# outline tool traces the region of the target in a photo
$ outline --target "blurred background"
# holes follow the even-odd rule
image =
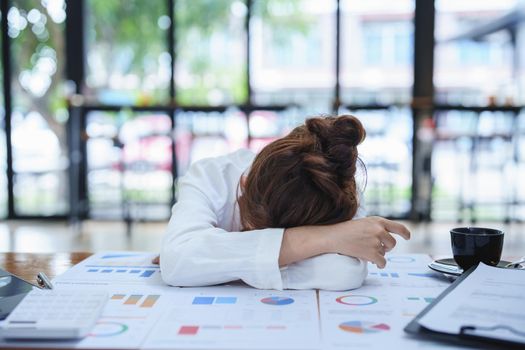
[[[350,113],[360,118],[367,130],[367,138],[359,150],[367,169],[365,200],[369,214],[410,221],[416,227],[450,227],[459,223],[521,224],[525,216],[525,0],[369,0],[0,0],[2,60],[0,94],[0,220],[0,249],[25,250],[49,249],[31,236],[36,230],[69,232],[70,228],[84,222],[80,232],[124,231],[129,239],[133,231],[162,233],[176,197],[176,180],[197,159],[225,154],[246,146],[255,151],[291,130],[309,116]],[[77,240],[62,249],[93,249],[93,245]],[[129,248],[129,240],[123,239],[116,248]],[[61,247],[56,239],[48,248]],[[132,248],[149,240],[146,236]]]

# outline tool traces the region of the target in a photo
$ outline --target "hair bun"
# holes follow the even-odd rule
[[[353,116],[349,115],[344,115],[333,119],[334,120],[332,128],[332,132],[334,136],[334,141],[339,141],[342,143],[348,142],[350,145],[355,147],[364,141],[366,134],[365,130],[360,120]]]
[[[306,127],[309,132],[317,137],[323,148],[330,145],[342,144],[351,147],[355,147],[363,141],[366,135],[365,131],[361,122],[356,117],[349,115],[343,115],[338,117],[314,118],[306,120]]]
[[[337,171],[344,177],[352,177],[355,173],[355,164],[358,156],[357,147],[364,139],[366,135],[365,129],[361,123],[356,117],[349,115],[343,115],[338,117],[316,118],[306,120],[306,127],[313,139],[314,151],[321,152],[330,161],[334,163]]]

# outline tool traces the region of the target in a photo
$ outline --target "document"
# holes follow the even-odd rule
[[[146,252],[115,251],[117,252],[103,252],[95,254],[84,260],[53,280],[54,283],[58,285],[71,284],[98,285],[102,286],[116,284],[160,285],[165,285],[161,278],[159,265],[151,263],[157,254]]]
[[[324,344],[322,349],[376,349],[380,350],[389,349],[457,349],[454,347],[440,344],[436,342],[422,342],[405,335],[403,328],[423,309],[451,284],[447,279],[426,267],[432,261],[427,255],[419,254],[402,255],[387,255],[387,265],[385,269],[379,269],[373,265],[369,265],[369,274],[363,286],[355,290],[341,292],[319,291],[319,301],[321,324],[321,330]]]
[[[403,327],[447,287],[450,283],[440,275],[428,269],[429,257],[421,254],[387,255],[387,268],[381,270],[369,264],[369,274],[362,288],[345,292],[277,290],[258,290],[239,283],[201,288],[178,288],[165,285],[160,277],[160,267],[150,263],[155,254],[143,252],[104,252],[93,255],[54,280],[55,288],[104,290],[111,296],[99,321],[87,338],[73,342],[10,342],[0,339],[0,347],[25,347],[99,349],[283,349],[389,349],[393,348],[414,349],[444,348],[441,344],[417,341],[404,334]]]
[[[250,287],[238,286],[221,286],[219,287],[191,288],[180,288],[177,292],[177,298],[173,300],[169,309],[161,318],[144,343],[143,348],[150,349],[320,349],[320,336],[316,292],[312,290],[292,291],[258,290]]]
[[[91,349],[103,348],[124,349],[139,349],[151,330],[165,311],[177,297],[176,288],[154,286],[136,287],[116,285],[106,289],[110,296],[102,315],[87,337],[78,342],[75,347],[80,349],[84,348]]]
[[[58,349],[65,348],[88,349],[139,349],[145,340],[148,334],[163,314],[177,298],[177,289],[165,286],[145,286],[119,285],[115,284],[110,286],[84,285],[57,285],[54,289],[68,290],[76,290],[80,288],[84,291],[92,290],[96,291],[103,290],[109,293],[109,299],[104,308],[101,316],[94,327],[86,337],[80,340],[56,341],[52,340],[18,341],[8,341],[0,338],[0,348],[13,348],[17,347]]]
[[[525,343],[525,271],[514,269],[504,269],[488,266],[482,263],[453,290],[424,316],[419,320],[419,324],[433,331],[455,334],[459,334],[462,326],[470,326],[475,327],[469,333],[473,335],[484,336],[498,339]]]

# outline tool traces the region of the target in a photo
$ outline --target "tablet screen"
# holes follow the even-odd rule
[[[18,277],[13,275],[6,271],[0,268],[0,320],[5,319],[9,314],[17,305],[24,297],[24,296],[36,286]]]

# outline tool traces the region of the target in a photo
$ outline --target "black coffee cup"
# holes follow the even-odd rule
[[[481,262],[491,266],[495,266],[500,262],[504,238],[504,232],[500,230],[487,228],[475,227],[461,227],[450,230],[451,238],[451,242],[454,259],[459,266],[465,271]]]

